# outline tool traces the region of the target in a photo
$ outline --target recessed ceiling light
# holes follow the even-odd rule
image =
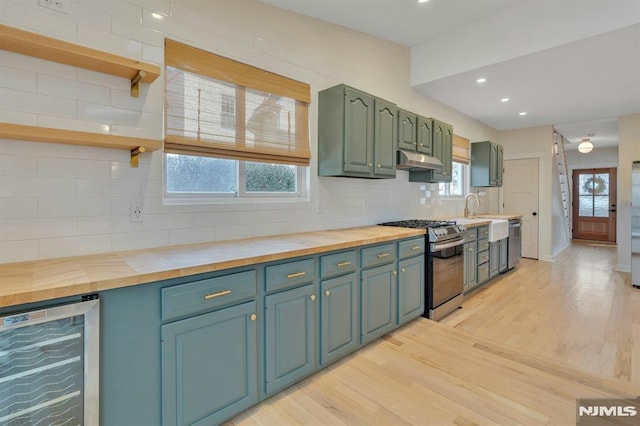
[[[500,101],[504,103],[504,102],[508,102],[510,99],[507,97],[503,98],[500,100]]]
[[[418,0],[418,3],[425,3],[429,1],[430,0]]]
[[[156,19],[161,20],[165,18],[164,16],[158,13],[154,12],[151,15],[152,17]]]
[[[479,78],[475,81],[478,83],[484,83],[488,80],[486,78],[482,77],[483,78]]]
[[[519,113],[520,116],[524,116],[527,115],[527,112],[523,112],[525,111]]]

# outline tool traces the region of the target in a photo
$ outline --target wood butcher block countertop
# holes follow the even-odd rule
[[[243,266],[377,243],[423,235],[425,230],[396,227],[371,226],[365,227],[301,233],[217,242],[163,247],[159,248],[25,262],[0,265],[0,307],[11,306],[106,290]]]
[[[499,214],[481,214],[473,217],[477,218],[498,219],[510,220],[519,219],[520,219],[524,216],[520,215]]]

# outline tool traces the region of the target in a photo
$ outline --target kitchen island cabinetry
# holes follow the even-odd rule
[[[489,278],[492,278],[505,271],[508,269],[508,238],[506,238],[494,242],[490,242],[490,251],[489,255],[490,259]]]
[[[474,187],[501,187],[503,179],[503,146],[489,141],[482,142],[475,142],[471,144],[471,180],[470,185]]]
[[[319,176],[334,176],[372,178],[395,178],[396,146],[398,109],[394,104],[345,85],[339,85],[319,92],[318,150]]]

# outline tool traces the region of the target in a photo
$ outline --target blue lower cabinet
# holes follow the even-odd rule
[[[219,423],[255,404],[258,398],[256,302],[250,302],[179,321],[162,326],[162,426],[187,425],[210,425]]]
[[[425,307],[425,284],[424,255],[398,261],[398,324],[403,324],[423,314]]]
[[[358,306],[358,282],[356,272],[347,275],[327,280],[321,282],[321,289],[320,364],[324,366],[346,355],[359,347]]]
[[[361,304],[362,308],[361,313],[361,341],[363,344],[372,341],[396,328],[397,322],[397,273],[395,267],[397,263],[394,262],[389,264],[369,269],[362,271],[361,288]]]
[[[283,388],[301,379],[315,370],[316,336],[316,297],[313,284],[266,296],[265,301],[265,340],[266,352],[265,393],[270,394]]]

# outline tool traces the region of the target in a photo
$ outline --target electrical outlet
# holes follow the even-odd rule
[[[130,205],[130,219],[132,223],[135,222],[143,222],[144,218],[143,202],[141,201],[132,201]]]
[[[53,10],[67,14],[71,13],[70,12],[69,5],[70,0],[39,0],[39,5]]]

